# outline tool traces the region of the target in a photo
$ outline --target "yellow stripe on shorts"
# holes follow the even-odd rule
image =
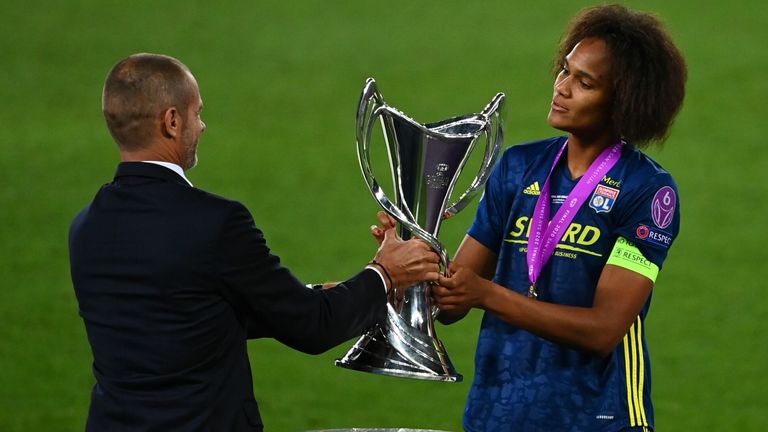
[[[626,383],[628,411],[630,423],[631,427],[644,426],[648,426],[644,405],[643,390],[644,392],[644,374],[645,366],[644,353],[642,339],[642,322],[639,316],[638,316],[623,341],[624,349]]]

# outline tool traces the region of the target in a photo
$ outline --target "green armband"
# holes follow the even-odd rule
[[[640,250],[634,244],[623,237],[619,237],[616,242],[608,260],[606,264],[610,264],[621,267],[640,274],[648,278],[654,283],[660,269],[654,263],[646,259]]]

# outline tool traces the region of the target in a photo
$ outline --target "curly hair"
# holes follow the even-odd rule
[[[559,73],[565,57],[581,41],[587,38],[597,38],[603,40],[608,47],[612,61],[612,123],[618,135],[633,145],[644,147],[652,143],[662,144],[667,137],[673,121],[680,109],[684,98],[687,69],[683,56],[671,39],[662,23],[654,15],[630,10],[620,5],[614,4],[583,9],[571,22],[555,56],[554,73]]]

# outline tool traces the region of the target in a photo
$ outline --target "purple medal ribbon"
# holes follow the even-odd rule
[[[551,222],[547,225],[550,209],[550,179],[552,173],[567,145],[567,140],[557,154],[537,201],[531,221],[531,230],[527,254],[528,274],[531,285],[528,292],[528,297],[537,298],[536,282],[543,268],[554,252],[558,242],[563,236],[563,230],[569,226],[578,211],[603,177],[618,161],[621,155],[622,143],[617,143],[606,148],[591,165],[570,193],[555,215]]]

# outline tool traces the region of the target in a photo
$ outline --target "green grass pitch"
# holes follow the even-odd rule
[[[82,431],[93,381],[90,352],[69,278],[66,239],[70,219],[112,175],[118,158],[100,113],[100,92],[107,70],[118,60],[134,52],[158,52],[176,56],[189,65],[200,83],[208,129],[200,142],[200,165],[188,174],[195,186],[245,202],[273,249],[296,274],[309,282],[349,277],[371,257],[375,248],[367,231],[377,209],[358,171],[354,146],[354,114],[365,77],[375,76],[387,101],[424,123],[480,110],[498,90],[507,93],[506,146],[555,134],[545,122],[551,91],[550,61],[567,20],[588,1],[517,2],[509,1],[304,1],[160,2],[70,1],[16,2],[4,2],[0,32],[0,431]],[[768,425],[768,357],[765,278],[768,151],[765,138],[768,57],[766,53],[768,6],[762,0],[727,1],[626,1],[629,6],[659,13],[686,54],[689,66],[688,96],[666,147],[651,154],[675,175],[681,192],[682,231],[659,278],[647,327],[654,371],[653,388],[658,430],[758,431]],[[462,408],[471,379],[480,312],[460,324],[437,329],[458,369],[467,379],[461,384],[422,382],[369,375],[332,366],[353,341],[316,357],[296,353],[266,339],[250,342],[255,391],[269,431],[354,427],[404,427],[460,430]],[[473,207],[443,225],[441,237],[453,252],[472,219]]]

